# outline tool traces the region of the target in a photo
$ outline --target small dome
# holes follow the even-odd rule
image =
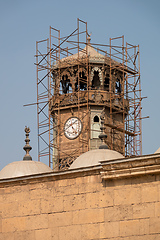
[[[160,146],[155,152],[154,154],[159,153],[160,153]]]
[[[33,161],[15,161],[17,162],[13,162],[4,167],[0,172],[0,179],[12,178],[17,177],[29,175],[44,173],[48,172],[52,172],[52,169],[45,164],[41,162]]]
[[[70,169],[72,169],[88,167],[100,165],[100,161],[109,161],[115,159],[123,158],[125,157],[121,154],[113,150],[107,149],[98,149],[94,150],[91,150],[87,152],[86,152],[81,155],[71,164]]]

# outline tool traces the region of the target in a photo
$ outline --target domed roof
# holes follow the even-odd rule
[[[0,172],[0,179],[13,178],[17,177],[30,175],[44,173],[48,172],[52,172],[52,169],[45,164],[41,162],[32,161],[28,160],[30,161],[19,161],[13,162],[5,166]]]
[[[160,146],[155,152],[154,154],[159,153],[160,153]]]
[[[95,150],[91,150],[87,152],[86,152],[81,155],[71,164],[70,169],[72,169],[88,167],[100,165],[100,162],[113,160],[114,159],[118,159],[123,158],[125,157],[121,154],[113,150],[107,149],[97,149]]]
[[[89,45],[77,53],[74,54],[63,58],[60,60],[61,66],[62,67],[66,65],[64,64],[75,64],[79,63],[79,59],[80,60],[86,59],[86,53],[88,54],[89,62],[98,63],[104,63],[110,64],[110,58],[106,56],[105,56],[97,51],[90,43]],[[111,60],[112,64],[115,65],[119,65],[121,64],[112,59]],[[53,67],[53,68],[57,68],[58,67],[58,63],[56,63]]]
[[[25,140],[26,144],[23,149],[27,152],[23,158],[23,161],[19,161],[13,162],[4,167],[0,172],[0,179],[4,179],[20,177],[30,175],[43,173],[52,172],[52,169],[45,164],[41,162],[32,161],[32,158],[29,153],[32,148],[29,144],[30,140],[29,138],[30,128],[26,126],[24,130],[25,132],[26,138]]]
[[[91,45],[88,45],[88,54],[90,58],[99,59],[103,59],[104,61],[105,56],[97,52]],[[76,59],[78,58],[78,53],[77,53],[75,54],[74,54],[70,56],[66,57],[60,60],[63,61],[64,61]],[[83,58],[86,57],[86,46],[84,49],[79,52],[79,58]]]

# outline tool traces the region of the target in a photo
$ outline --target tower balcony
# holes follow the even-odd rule
[[[124,111],[127,115],[129,108],[129,101],[122,96],[124,95],[115,94],[111,94],[107,91],[99,90],[83,90],[85,91],[81,91],[64,94],[57,94],[53,96],[50,100],[49,104],[49,108],[51,112],[58,110],[58,108],[64,109],[72,107],[78,107],[78,105],[83,106],[88,105],[86,104],[93,105],[97,105],[110,107],[114,110],[117,111]]]

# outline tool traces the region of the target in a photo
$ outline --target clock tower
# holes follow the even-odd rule
[[[139,58],[139,46],[128,44],[124,45],[124,37],[110,38],[110,44],[102,44],[92,43],[87,28],[87,23],[78,18],[77,27],[70,35],[64,37],[60,37],[60,30],[50,27],[50,38],[37,42],[36,60],[37,70],[37,108],[38,130],[38,144],[39,152],[38,159],[49,156],[49,166],[56,170],[62,170],[67,169],[78,156],[87,151],[99,148],[101,142],[99,138],[101,129],[100,117],[103,111],[104,121],[104,132],[107,136],[106,143],[111,150],[115,150],[125,156],[142,155],[141,138],[141,90]],[[43,52],[46,45],[47,53]]]
[[[78,156],[84,152],[98,148],[101,142],[99,138],[100,132],[100,116],[103,110],[105,114],[106,134],[108,135],[107,144],[110,148],[115,150],[125,155],[124,142],[124,133],[119,131],[117,136],[113,136],[111,125],[121,126],[123,129],[124,119],[128,112],[128,100],[124,98],[123,92],[125,75],[123,69],[119,70],[120,63],[117,62],[98,52],[90,43],[90,36],[87,37],[87,46],[76,54],[63,58],[52,66],[52,72],[53,82],[55,87],[53,96],[50,101],[50,111],[53,118],[54,125],[53,136],[54,140],[53,159],[54,165],[59,169],[64,169],[70,166],[70,165]],[[112,117],[110,116],[112,109]]]

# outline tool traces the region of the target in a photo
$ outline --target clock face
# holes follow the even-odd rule
[[[70,139],[74,139],[78,137],[82,130],[82,124],[79,118],[75,117],[70,117],[72,118],[69,118],[66,122],[64,126],[64,132],[66,137]]]

